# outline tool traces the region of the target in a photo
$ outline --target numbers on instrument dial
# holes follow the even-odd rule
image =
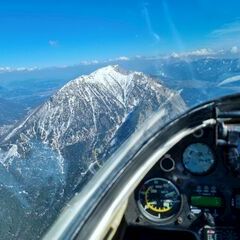
[[[155,178],[145,181],[138,192],[138,205],[140,210],[144,216],[150,220],[158,222],[163,222],[167,220],[171,219],[177,215],[180,209],[181,205],[181,197],[179,192],[175,185],[169,181],[165,179],[161,178]]]

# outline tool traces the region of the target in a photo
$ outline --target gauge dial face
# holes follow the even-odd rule
[[[154,178],[145,182],[140,189],[138,193],[138,205],[140,210],[144,216],[150,220],[159,222],[163,222],[172,218],[177,215],[180,209],[181,205],[181,197],[179,192],[177,188],[169,181],[165,179],[159,178]]]
[[[206,144],[200,143],[195,143],[190,145],[185,149],[185,150],[183,154],[183,163],[185,168],[190,172],[194,174],[204,174],[208,172],[213,166],[215,162],[215,159],[213,154],[211,150]]]

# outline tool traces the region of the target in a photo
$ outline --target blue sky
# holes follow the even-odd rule
[[[100,60],[125,56],[167,54],[165,53],[190,51],[201,48],[227,48],[240,45],[240,0],[151,0],[147,1],[137,0],[102,1],[84,0],[2,0],[0,10],[0,67],[8,66],[13,67],[23,67],[37,66],[41,67],[77,64],[82,61],[95,59]]]

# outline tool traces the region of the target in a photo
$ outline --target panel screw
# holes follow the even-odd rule
[[[178,217],[177,220],[177,224],[179,224],[179,225],[183,223],[183,221],[182,217]]]

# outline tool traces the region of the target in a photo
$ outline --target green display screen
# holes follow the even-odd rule
[[[191,205],[199,207],[214,207],[218,208],[219,207],[223,207],[223,201],[221,197],[207,196],[191,196]]]

